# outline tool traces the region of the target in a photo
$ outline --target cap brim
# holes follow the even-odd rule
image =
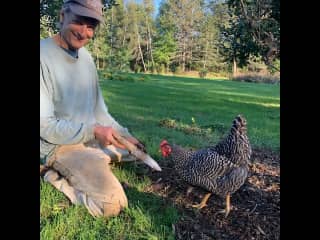
[[[70,10],[75,14],[80,16],[89,17],[97,20],[101,23],[105,22],[103,16],[100,15],[94,11],[84,7],[78,4],[71,4],[70,6]]]

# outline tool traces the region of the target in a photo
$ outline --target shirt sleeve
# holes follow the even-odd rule
[[[96,119],[98,124],[105,126],[110,126],[119,132],[119,134],[120,134],[125,137],[129,137],[133,136],[129,133],[128,129],[120,125],[111,115],[108,111],[108,109],[105,103],[102,95],[101,90],[99,86],[97,86],[97,103],[96,107],[95,112]]]
[[[49,71],[44,64],[43,65],[40,60],[40,138],[41,138],[50,143],[59,145],[62,144],[74,144],[86,142],[94,138],[93,129],[93,125],[89,125],[82,123],[77,123],[64,119],[57,118],[54,113],[53,95],[54,91],[54,87],[51,80]]]

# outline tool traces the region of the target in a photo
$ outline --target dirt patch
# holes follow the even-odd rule
[[[147,175],[152,179],[153,183],[147,190],[165,198],[173,202],[182,215],[178,222],[173,225],[173,230],[177,239],[195,239],[236,240],[266,239],[271,240],[276,239],[280,239],[280,156],[267,150],[255,149],[251,158],[252,162],[250,174],[244,185],[236,192],[231,197],[231,202],[232,208],[227,219],[220,211],[225,208],[225,200],[216,195],[212,194],[207,203],[207,206],[199,210],[195,209],[190,205],[199,203],[206,192],[199,188],[194,188],[192,192],[187,194],[188,185],[176,175],[171,162],[163,161],[162,166],[163,172],[153,172]]]

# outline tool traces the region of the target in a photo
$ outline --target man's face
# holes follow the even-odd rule
[[[68,12],[61,15],[62,18],[61,35],[68,45],[69,49],[73,50],[78,49],[86,45],[89,41],[94,35],[95,30],[98,24],[98,21],[94,19],[86,17],[76,15],[70,12]]]

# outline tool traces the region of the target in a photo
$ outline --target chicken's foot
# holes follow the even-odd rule
[[[207,205],[206,203],[211,195],[213,193],[207,193],[199,204],[193,205],[191,206],[196,208],[199,209],[200,209],[206,206]]]
[[[225,213],[225,218],[228,216],[231,208],[230,203],[230,194],[227,194],[226,197],[226,208],[218,212],[221,213]]]

